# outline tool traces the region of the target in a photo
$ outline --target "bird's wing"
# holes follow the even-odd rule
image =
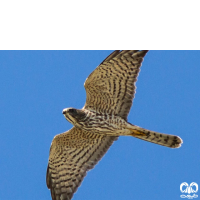
[[[103,156],[112,144],[117,138],[113,136],[107,136],[91,132],[86,131],[73,127],[72,129],[66,132],[56,136],[53,140],[51,145],[48,165],[46,178],[47,186],[51,191],[52,200],[70,200],[77,189],[81,183],[88,170],[92,169]]]
[[[124,50],[122,51],[115,51],[106,58],[89,76],[86,80],[84,85],[86,90],[87,96],[86,103],[84,108],[98,112],[112,114],[120,116],[126,120],[131,107],[135,92],[136,87],[135,85],[142,61],[147,52],[146,50],[141,51],[135,50]]]

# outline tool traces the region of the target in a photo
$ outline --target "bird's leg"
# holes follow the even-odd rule
[[[147,136],[145,135],[147,134],[142,131],[134,129],[129,129],[131,133],[130,134],[130,135],[135,137],[140,136]]]

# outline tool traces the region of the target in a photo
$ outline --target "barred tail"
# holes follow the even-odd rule
[[[133,136],[140,139],[157,144],[172,148],[179,148],[183,142],[181,138],[177,136],[173,135],[165,134],[152,131],[136,126],[134,126],[134,127],[130,129],[132,133],[131,132],[131,136]]]

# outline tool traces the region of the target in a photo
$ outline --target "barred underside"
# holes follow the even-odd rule
[[[96,131],[101,134],[101,133],[105,134],[113,133],[113,135],[117,136],[117,132],[115,131],[126,129],[127,123],[125,120],[118,116],[107,114],[104,113],[100,114],[83,109],[87,114],[87,116],[82,120],[77,122],[77,124],[75,126],[79,124],[80,124],[79,128],[80,127],[85,130],[92,131],[90,130]],[[119,134],[118,135],[119,137]]]
[[[48,166],[47,171],[47,185],[51,192],[52,200],[70,200],[82,181],[85,176],[87,171],[93,168],[97,163],[103,156],[112,144],[117,138],[117,137],[103,135],[101,134],[97,134],[93,132],[89,132],[73,127],[72,129],[62,134],[56,136],[53,141],[51,146]]]
[[[136,126],[134,126],[134,128],[132,136],[133,136],[140,139],[157,144],[168,147],[173,148],[179,148],[183,142],[181,138],[177,136],[173,135],[166,134],[152,131]]]
[[[145,55],[146,55],[147,51],[128,50],[124,51],[115,51],[96,68],[89,76],[86,80],[84,85],[86,90],[87,96],[86,103],[84,107],[86,109],[94,111],[98,113],[106,113],[119,116],[126,120],[131,107],[135,92],[135,82],[137,81],[137,77],[139,73],[141,64]]]
[[[93,168],[104,155],[112,144],[118,137],[120,135],[131,135],[140,139],[161,145],[173,148],[181,147],[182,140],[177,136],[159,133],[141,128],[127,123],[127,117],[131,108],[136,88],[135,83],[137,79],[143,59],[147,52],[146,50],[142,51],[134,50],[126,50],[122,51],[115,51],[104,60],[89,76],[86,80],[84,85],[86,90],[87,96],[85,105],[82,110],[72,109],[64,109],[63,115],[75,126],[72,129],[62,134],[55,136],[52,142],[50,152],[46,178],[47,186],[51,191],[52,200],[71,200],[74,194],[86,175],[87,171]]]

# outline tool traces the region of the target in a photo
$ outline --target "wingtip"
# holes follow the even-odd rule
[[[143,56],[145,56],[148,52],[150,50],[143,50],[141,51]]]

